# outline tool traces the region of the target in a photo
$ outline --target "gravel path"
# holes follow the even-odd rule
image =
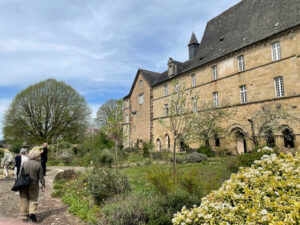
[[[51,195],[53,182],[54,178],[57,173],[66,169],[70,169],[72,167],[47,167],[46,186],[46,192],[40,192],[39,199],[39,205],[37,214],[38,224],[47,225],[81,225],[85,224],[75,216],[68,212],[68,207],[62,203],[60,199],[52,198]],[[11,187],[13,186],[14,180],[13,178],[4,178],[0,170],[1,175],[0,176],[0,225],[16,225],[31,224],[29,223],[21,223],[19,212],[19,194],[15,192],[10,191]],[[75,170],[79,170],[81,168],[74,168]]]

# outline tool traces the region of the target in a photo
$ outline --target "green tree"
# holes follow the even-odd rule
[[[16,95],[16,96],[5,115],[4,128],[4,135],[6,139],[11,141],[18,140],[25,141],[28,143],[52,142],[52,140],[60,136],[66,141],[75,142],[83,136],[87,128],[90,111],[84,98],[77,93],[72,87],[62,82],[57,81],[54,79],[49,79],[30,86]]]

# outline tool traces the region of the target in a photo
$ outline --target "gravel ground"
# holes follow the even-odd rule
[[[75,216],[68,212],[68,207],[62,203],[60,199],[52,198],[51,196],[53,180],[57,173],[66,169],[70,169],[70,167],[50,167],[47,172],[46,181],[46,192],[40,192],[39,199],[39,205],[37,214],[38,224],[49,225],[82,225],[85,224]],[[10,190],[13,185],[14,181],[13,175],[11,178],[4,178],[0,170],[1,175],[0,176],[0,225],[16,225],[31,224],[29,223],[22,223],[20,218],[19,211],[19,194]],[[74,168],[77,170],[79,168]]]

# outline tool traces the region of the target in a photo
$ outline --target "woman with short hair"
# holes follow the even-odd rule
[[[45,182],[44,178],[43,171],[40,161],[40,152],[35,150],[31,150],[33,151],[30,151],[28,156],[29,160],[23,163],[23,164],[21,168],[19,176],[22,175],[26,175],[28,174],[30,178],[30,185],[20,190],[20,208],[22,219],[26,223],[29,219],[33,222],[37,222],[36,215],[37,208],[38,206],[39,186],[39,182],[41,183],[42,187],[42,191],[44,191],[45,187]]]

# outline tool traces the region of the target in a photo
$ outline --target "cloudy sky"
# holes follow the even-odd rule
[[[163,0],[117,0],[111,1],[102,0],[0,0],[0,119],[0,140],[2,136],[3,114],[16,94],[30,85],[48,78],[62,80],[71,85],[84,96],[95,114],[98,107],[109,98],[121,98],[127,94],[138,68],[142,68],[160,72],[165,70],[168,58],[172,57],[177,60],[184,61],[188,58],[187,44],[193,30],[200,41],[207,21],[238,2],[240,0]]]

